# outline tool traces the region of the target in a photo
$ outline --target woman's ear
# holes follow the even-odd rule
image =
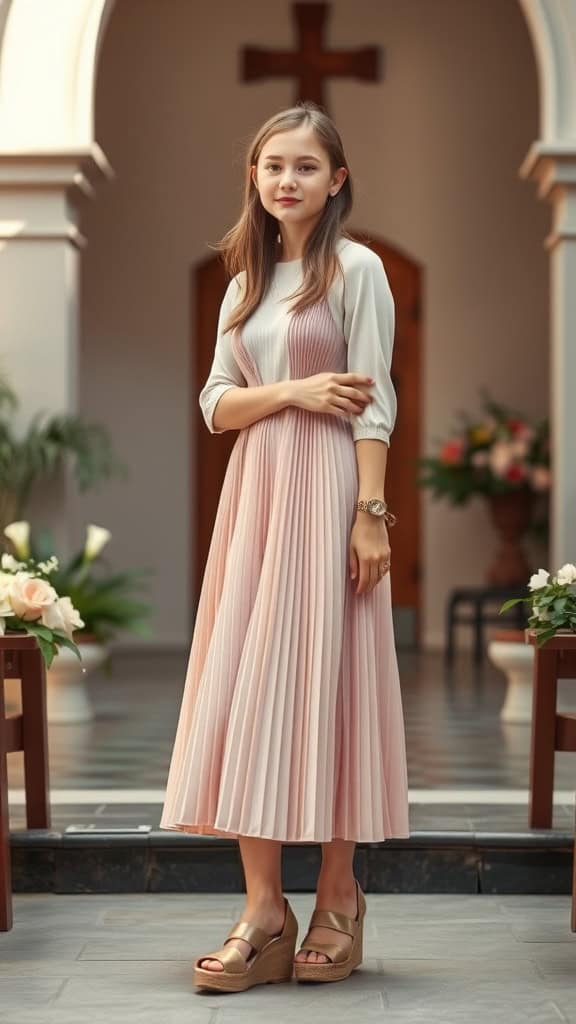
[[[333,186],[332,186],[334,190],[332,194],[336,194],[340,189],[344,183],[348,175],[347,168],[342,167],[337,170],[334,176],[333,181]]]

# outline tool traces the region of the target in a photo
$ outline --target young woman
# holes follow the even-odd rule
[[[303,103],[272,116],[257,133],[248,152],[244,204],[240,219],[219,244],[231,279],[221,305],[213,365],[198,399],[209,431],[239,430],[224,478],[203,580],[160,828],[238,838],[246,884],[246,909],[220,949],[195,961],[196,986],[236,992],[272,980],[342,980],[361,962],[365,900],[353,872],[354,844],[409,836],[407,776],[403,714],[391,615],[389,525],[395,520],[384,502],[386,459],[397,406],[390,375],[395,307],[382,262],[369,248],[350,239],[342,227],[352,205],[351,180],[340,137],[331,119],[315,104]],[[304,943],[295,957],[298,923],[281,889],[281,843],[322,843],[322,863],[314,911]]]

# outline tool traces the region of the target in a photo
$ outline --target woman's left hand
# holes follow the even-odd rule
[[[382,580],[390,568],[391,551],[385,519],[375,517],[368,512],[358,511],[350,536],[349,555],[351,579],[357,581],[355,594],[370,593],[375,586]],[[383,567],[385,572],[379,572]]]

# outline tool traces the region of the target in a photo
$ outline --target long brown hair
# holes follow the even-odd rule
[[[332,173],[341,167],[348,167],[339,133],[330,117],[316,104],[306,100],[274,115],[262,125],[247,149],[245,191],[242,211],[237,222],[213,248],[222,253],[226,271],[231,278],[242,271],[246,271],[246,283],[242,299],[233,311],[225,327],[225,331],[242,326],[258,305],[268,289],[278,253],[278,225],[276,219],[264,208],[250,172],[252,165],[256,165],[264,145],[272,135],[297,128],[304,124],[309,125],[328,154]],[[352,208],[352,185],[349,173],[337,194],[328,198],[321,216],[307,241],[303,255],[303,279],[301,287],[289,297],[299,299],[290,310],[296,312],[324,297],[339,268],[336,245],[340,236],[351,237],[341,226]]]

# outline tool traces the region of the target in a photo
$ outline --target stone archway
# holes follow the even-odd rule
[[[60,411],[75,409],[74,369],[77,357],[76,301],[78,252],[83,243],[77,228],[73,197],[79,189],[90,196],[96,179],[113,173],[94,137],[93,108],[99,45],[115,0],[59,0],[57,20],[51,7],[39,0],[0,0],[0,253],[0,306],[5,312],[6,345],[5,361],[18,383],[23,416],[30,418],[40,405]],[[573,560],[576,549],[576,464],[570,457],[564,439],[576,433],[576,408],[570,392],[570,382],[576,378],[576,296],[569,288],[576,275],[576,10],[573,0],[519,0],[532,40],[540,81],[541,129],[519,173],[539,182],[539,196],[549,198],[553,207],[553,228],[545,244],[550,251],[553,432],[552,436],[555,480],[552,508],[552,562]],[[43,354],[49,377],[40,390],[35,376],[26,372],[27,360],[40,358],[37,339],[45,334],[47,310],[53,317],[55,292],[60,298],[59,322],[54,350]],[[16,278],[39,284],[35,307],[13,300],[12,283]],[[50,286],[50,305],[46,293],[46,280]]]

